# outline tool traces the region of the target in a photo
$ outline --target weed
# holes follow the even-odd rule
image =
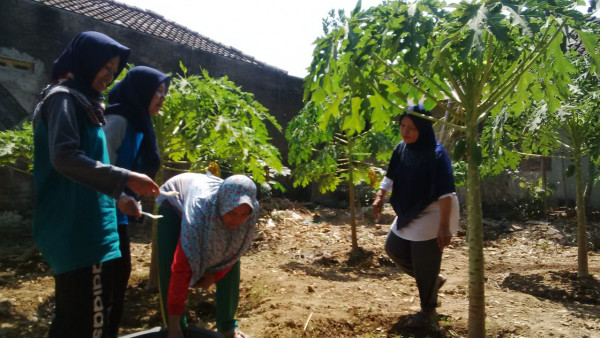
[[[282,218],[280,213],[279,213],[273,212],[275,213],[271,213],[271,217],[272,219],[275,223],[279,223],[280,222]]]
[[[246,296],[247,301],[245,303],[242,307],[244,311],[249,311],[258,307],[262,303],[264,299],[267,294],[267,285],[261,282],[252,285],[249,290]]]

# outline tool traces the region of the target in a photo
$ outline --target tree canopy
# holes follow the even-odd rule
[[[218,162],[221,170],[231,173],[250,173],[259,184],[269,183],[283,190],[283,186],[272,179],[277,174],[285,174],[287,169],[282,166],[281,156],[277,148],[269,142],[270,138],[265,123],[269,123],[278,130],[282,130],[273,116],[269,114],[267,109],[255,100],[251,93],[244,92],[226,77],[216,78],[210,77],[207,71],[203,70],[201,76],[187,74],[187,70],[182,64],[183,76],[175,76],[171,83],[168,96],[161,112],[153,121],[162,158],[167,168],[178,168],[177,163],[188,163],[192,171],[204,170],[211,162]]]

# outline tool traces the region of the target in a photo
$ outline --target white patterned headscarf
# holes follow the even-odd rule
[[[196,196],[192,198],[186,198],[182,220],[181,237],[181,244],[192,270],[192,278],[190,283],[191,287],[207,272],[216,272],[232,267],[248,249],[254,237],[255,225],[259,211],[259,206],[256,196],[256,186],[250,178],[242,175],[234,175],[222,181],[215,179],[193,187],[193,191],[189,191],[189,196]],[[249,219],[234,229],[228,228],[222,221],[221,216],[243,204],[247,204],[253,209]]]

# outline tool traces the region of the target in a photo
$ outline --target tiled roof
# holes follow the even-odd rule
[[[208,52],[231,58],[252,64],[270,68],[276,68],[257,61],[251,56],[246,55],[236,49],[211,40],[178,24],[168,20],[156,13],[131,6],[108,0],[33,0],[40,3],[86,16],[92,18],[121,26],[182,44]]]
[[[568,38],[568,46],[572,49],[576,51],[581,54],[586,53],[585,48],[581,39],[575,30],[570,30]],[[595,26],[596,30],[600,24],[600,18],[594,17],[588,17],[586,20],[588,26]]]

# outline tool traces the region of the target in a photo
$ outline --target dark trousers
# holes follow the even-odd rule
[[[117,324],[111,322],[111,314],[114,304],[114,289],[116,272],[114,259],[93,266],[79,269],[54,276],[55,280],[55,316],[48,336],[61,338],[68,337],[80,338],[85,337],[117,337],[112,332],[119,329]]]
[[[116,337],[118,334],[118,330],[124,307],[124,301],[132,266],[131,262],[130,245],[129,224],[119,224],[118,229],[120,245],[121,258],[115,259],[115,267],[116,273],[114,290],[115,288],[115,296],[113,302],[113,309],[110,316],[110,322],[112,323],[110,335]]]
[[[386,240],[385,249],[390,258],[407,274],[415,278],[420,297],[421,307],[423,311],[428,312],[435,311],[437,306],[438,292],[438,285],[437,281],[441,265],[441,253],[436,239],[425,241],[411,241],[403,239],[390,231]]]
[[[179,238],[181,229],[181,218],[171,206],[166,203],[159,205],[159,214],[164,216],[158,221],[157,228],[157,241],[159,280],[159,293],[163,322],[166,328],[168,322],[167,303],[167,298],[171,273],[171,266]],[[240,260],[232,266],[232,268],[220,280],[216,282],[216,319],[217,329],[221,332],[227,331],[238,326],[236,315],[239,299],[240,266]],[[182,318],[181,327],[187,326],[187,321],[184,315]]]

